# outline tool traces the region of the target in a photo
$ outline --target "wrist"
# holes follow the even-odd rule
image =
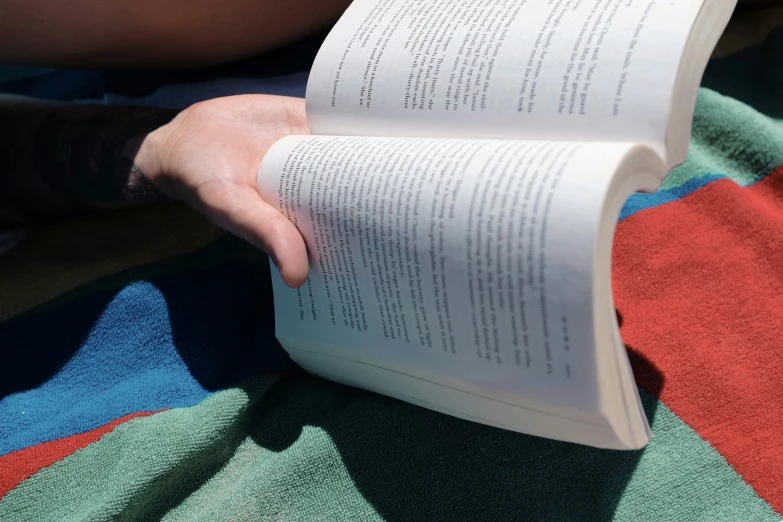
[[[166,146],[171,127],[167,124],[146,134],[135,137],[129,140],[123,149],[122,160],[128,173],[124,194],[130,202],[141,203],[159,201],[168,199],[163,175],[165,171],[164,167]]]
[[[134,137],[127,142],[123,151],[123,156],[126,158],[136,167],[137,175],[141,174],[148,180],[154,183],[160,176],[163,170],[164,149],[167,140],[169,123],[145,134]]]

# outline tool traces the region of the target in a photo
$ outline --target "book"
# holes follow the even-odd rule
[[[446,414],[526,434],[602,448],[628,450],[643,448],[652,437],[618,326],[611,288],[611,259],[614,230],[623,204],[632,193],[656,191],[669,171],[686,159],[698,88],[707,63],[736,5],[734,0],[355,0],[325,39],[311,70],[305,100],[311,136],[286,136],[268,151],[257,174],[260,194],[299,228],[311,261],[308,281],[298,289],[288,288],[272,267],[276,336],[291,358],[307,371],[333,381],[383,394]]]

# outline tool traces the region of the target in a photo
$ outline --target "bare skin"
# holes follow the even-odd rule
[[[137,0],[4,0],[0,6],[0,63],[69,68],[116,68],[139,67],[191,68],[217,64],[253,56],[296,40],[333,24],[352,0]]]
[[[309,133],[303,99],[269,96],[247,95],[215,99],[193,106],[180,114],[169,124],[151,133],[143,143],[136,157],[136,163],[154,184],[167,194],[187,202],[215,223],[269,253],[287,284],[294,287],[301,286],[307,278],[308,262],[304,241],[295,226],[260,197],[257,187],[258,170],[265,154],[278,139],[287,135]]]
[[[279,268],[284,279],[290,286],[300,286],[306,280],[308,263],[304,243],[296,228],[260,197],[256,185],[256,176],[262,159],[274,142],[286,135],[308,133],[303,99],[262,95],[246,95],[218,98],[194,105],[180,113],[140,108],[67,106],[0,106],[0,141],[5,144],[0,153],[0,230],[38,224],[79,212],[127,207],[172,199],[182,199],[215,223],[268,253]]]
[[[301,286],[307,277],[308,263],[304,242],[295,227],[260,197],[256,187],[256,173],[263,157],[275,141],[286,135],[308,132],[303,100],[265,95],[250,95],[215,99],[192,106],[182,112],[124,107],[50,105],[0,98],[0,231],[39,224],[75,213],[124,207],[174,199],[184,200],[215,223],[269,253],[288,285]],[[286,44],[328,26],[335,22],[352,0],[116,0],[109,2],[94,0],[9,0],[0,5],[0,63],[55,67],[94,68],[162,67],[191,69],[249,57]]]

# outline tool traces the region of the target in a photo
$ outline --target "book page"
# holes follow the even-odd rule
[[[655,147],[663,156],[667,122],[675,77],[688,34],[703,0],[356,0],[327,38],[312,68],[307,94],[308,119],[314,134],[349,135],[615,141],[634,140]]]
[[[618,161],[631,145],[471,140],[306,136],[290,136],[277,143],[266,156],[258,176],[262,198],[276,206],[302,232],[310,257],[310,279],[300,289],[287,288],[273,269],[277,335],[284,346],[317,350],[344,358],[412,366],[493,389],[510,391],[576,408],[596,408],[597,396],[592,299],[594,244],[603,200]]]

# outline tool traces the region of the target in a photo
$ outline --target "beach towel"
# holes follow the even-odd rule
[[[294,365],[276,341],[268,258],[250,246],[216,228],[179,203],[75,218],[31,233],[0,257],[0,521],[154,520],[219,521],[393,520],[781,522],[783,513],[783,9],[772,7],[735,17],[707,69],[698,98],[688,161],[669,174],[657,194],[632,196],[624,207],[616,233],[613,258],[613,290],[621,328],[654,437],[643,451],[609,451],[542,439],[476,424],[310,376]],[[165,104],[162,97],[183,88],[171,104],[217,95],[241,84],[204,76],[130,92],[50,93],[51,97]],[[304,71],[282,71],[271,84],[254,83],[251,66],[237,77],[260,93],[275,82],[300,89]]]

